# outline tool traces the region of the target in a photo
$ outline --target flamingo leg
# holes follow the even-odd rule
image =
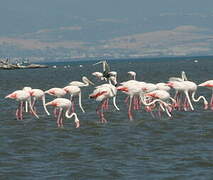
[[[104,106],[104,102],[101,106],[101,111],[100,115],[101,121],[102,123],[106,123],[107,121],[104,116],[104,111],[103,111],[105,104]]]
[[[188,101],[190,107],[193,112],[194,109],[192,105],[191,101],[189,97],[189,95],[187,91],[185,91],[185,94]]]
[[[28,112],[28,103],[29,102],[25,101],[25,111]]]
[[[211,96],[210,107],[212,111],[213,109],[213,91],[212,94],[212,98]]]
[[[113,99],[113,104],[115,108],[119,111],[120,110],[117,105],[116,102],[116,96],[114,96]]]
[[[61,128],[62,126],[63,128],[63,109],[61,115],[59,122]]]
[[[127,96],[124,101],[127,105],[128,104],[129,98],[129,96]]]
[[[130,96],[129,104],[128,113],[129,120],[133,120],[132,111],[131,113],[132,106],[132,102],[133,96]]]
[[[74,114],[75,110],[75,104],[73,99],[72,104],[72,111]]]
[[[20,104],[20,119],[23,120],[23,101],[21,101]]]
[[[100,102],[96,109],[96,112],[97,114],[100,118],[100,123],[101,121],[101,114],[100,110],[102,103],[103,102]]]
[[[61,127],[60,120],[61,122],[62,109],[61,107],[59,110],[59,111],[57,119],[57,126],[60,127]]]
[[[18,107],[16,111],[16,116],[17,120],[22,120],[23,119],[22,112],[22,108],[23,102],[22,101],[20,102],[19,103]]]
[[[84,114],[85,112],[85,111],[82,106],[81,99],[81,91],[79,94],[79,106],[81,109]]]

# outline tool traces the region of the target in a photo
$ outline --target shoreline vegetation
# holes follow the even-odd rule
[[[41,68],[48,68],[48,66],[46,65],[36,64],[32,64],[28,62],[23,62],[11,63],[10,64],[9,59],[3,60],[4,59],[0,59],[0,69],[8,70],[19,69],[26,69]]]

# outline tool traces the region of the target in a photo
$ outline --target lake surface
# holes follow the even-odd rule
[[[39,69],[7,70],[0,71],[0,96],[1,94],[0,103],[1,108],[0,115],[0,179],[18,179],[22,180],[29,179],[63,179],[86,180],[110,180],[108,179],[128,180],[132,179],[137,180],[163,180],[167,179],[178,180],[186,179],[189,180],[210,180],[213,176],[213,111],[209,110],[203,110],[203,105],[199,103],[194,105],[196,110],[192,112],[181,112],[175,111],[172,118],[164,117],[160,119],[154,118],[149,113],[142,110],[138,111],[134,111],[134,121],[129,121],[127,114],[127,108],[124,102],[125,95],[119,92],[117,98],[120,111],[117,111],[111,106],[109,111],[104,114],[109,123],[101,124],[95,111],[98,103],[87,97],[94,90],[93,86],[82,88],[82,103],[86,113],[82,113],[78,106],[75,107],[81,123],[81,127],[76,130],[73,119],[65,119],[65,123],[63,128],[58,128],[55,120],[53,116],[47,116],[42,108],[41,102],[38,102],[38,114],[40,119],[35,118],[29,114],[24,114],[24,120],[16,120],[15,113],[18,103],[13,100],[3,98],[8,94],[25,86],[29,86],[45,90],[55,87],[63,87],[71,81],[76,80],[80,81],[82,76],[86,76],[98,85],[102,83],[90,74],[95,71],[102,71],[102,65],[93,66],[91,61],[71,63],[58,63],[56,68]],[[198,84],[207,80],[212,79],[213,61],[213,57],[206,57],[202,58],[197,58],[198,62],[191,58],[168,58],[141,60],[119,60],[109,61],[112,70],[117,71],[118,75],[118,82],[120,82],[128,80],[127,71],[134,70],[137,74],[136,79],[148,82],[167,82],[169,77],[174,76],[179,76],[182,69],[186,72],[188,79],[193,81]],[[203,95],[210,100],[211,94],[210,90],[203,88],[198,88],[198,94]],[[47,94],[46,99],[47,102],[54,98]],[[48,107],[49,112],[53,111],[52,107]],[[175,94],[172,90],[170,94]]]

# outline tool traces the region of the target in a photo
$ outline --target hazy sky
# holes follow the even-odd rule
[[[143,19],[155,16],[159,16],[166,13],[172,15],[190,14],[213,15],[213,0],[0,0],[0,23],[1,21],[0,36],[12,33],[19,33],[40,30],[38,29],[53,28],[59,26],[69,26],[87,23],[88,20],[103,19],[125,19],[129,21],[134,21],[140,23],[141,19]]]

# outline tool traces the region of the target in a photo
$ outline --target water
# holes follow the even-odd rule
[[[87,97],[93,91],[93,87],[88,87],[82,88],[83,97],[82,104],[87,113],[83,114],[77,106],[76,108],[81,124],[81,128],[75,129],[73,119],[65,120],[65,124],[64,128],[57,128],[56,123],[53,116],[46,116],[42,108],[40,102],[38,108],[39,120],[25,113],[23,121],[17,121],[15,117],[15,110],[17,106],[17,102],[9,99],[3,99],[6,95],[25,86],[29,86],[46,90],[53,87],[63,87],[69,82],[75,80],[81,80],[81,76],[85,75],[98,84],[102,83],[90,75],[95,71],[101,71],[101,65],[93,66],[91,61],[72,63],[70,68],[64,68],[62,63],[57,68],[39,69],[33,69],[6,71],[0,71],[0,82],[1,86],[0,91],[1,98],[0,145],[0,179],[52,179],[99,180],[107,180],[112,179],[127,180],[131,179],[138,180],[144,179],[149,180],[173,179],[172,180],[186,179],[190,180],[199,179],[212,179],[213,165],[213,112],[209,110],[204,111],[201,104],[196,104],[194,112],[175,112],[172,118],[153,119],[149,113],[141,111],[134,113],[134,121],[129,121],[127,115],[127,109],[124,103],[125,96],[119,92],[118,99],[118,103],[121,112],[115,111],[112,106],[110,111],[105,113],[108,124],[100,124],[95,111],[97,103]],[[186,72],[189,79],[197,83],[212,79],[212,72],[213,62],[211,57],[199,57],[197,64],[193,58],[160,59],[140,60],[110,61],[111,69],[118,72],[118,81],[120,82],[128,79],[126,72],[132,70],[137,71],[137,79],[143,81],[156,83],[162,81],[166,82],[170,76],[179,76],[182,69]],[[211,91],[200,87],[198,93],[210,98]],[[53,100],[53,97],[47,96],[47,101]],[[52,112],[52,108],[48,109]]]

